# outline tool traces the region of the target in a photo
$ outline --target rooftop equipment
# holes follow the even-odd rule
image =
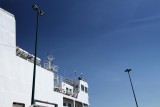
[[[16,55],[22,58],[31,62],[32,64],[34,61],[34,55],[30,54],[24,50],[18,47],[16,47]],[[41,59],[37,57],[36,59],[36,63],[39,67],[40,65]]]
[[[53,62],[54,59],[52,55],[48,55],[45,62],[44,63],[44,68],[50,71],[57,73],[58,71],[58,66],[54,65]]]

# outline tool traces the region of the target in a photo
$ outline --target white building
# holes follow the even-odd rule
[[[0,8],[0,107],[27,107],[31,106],[31,92],[32,88],[33,68],[33,64],[34,56],[30,54],[22,49],[18,47],[16,47],[16,23],[14,15]],[[37,68],[36,72],[35,91],[35,101],[37,106],[35,107],[89,107],[88,87],[88,83],[83,80],[80,77],[74,80],[72,80],[68,78],[62,77],[57,75],[56,70],[56,66],[53,65],[49,59],[48,60],[45,64],[44,69],[40,64],[40,60],[41,59],[37,58]]]

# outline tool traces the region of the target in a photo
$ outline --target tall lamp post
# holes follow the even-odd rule
[[[127,72],[129,76],[130,81],[133,93],[136,105],[138,107],[137,99],[136,98],[133,86],[130,74],[131,69],[126,69],[125,72]]]
[[[44,13],[41,9],[40,11],[36,5],[34,5],[33,4],[32,9],[36,11],[36,31],[35,44],[35,50],[34,57],[35,55],[34,60],[33,76],[32,89],[31,103],[31,105],[34,105],[35,103],[34,97],[35,91],[35,85],[36,71],[36,66],[37,52],[37,46],[38,32],[38,18],[39,16],[43,16],[44,14]]]

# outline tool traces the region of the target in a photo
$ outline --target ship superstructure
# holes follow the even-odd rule
[[[16,46],[16,23],[14,15],[0,8],[0,70],[0,107],[27,107],[31,106],[31,95],[32,85],[33,69],[34,55],[31,54],[24,50],[19,47]],[[50,54],[45,61],[43,68],[41,64],[41,59],[39,58],[36,59],[37,68],[36,72],[35,91],[35,107],[89,107],[88,84],[87,82],[83,80],[82,76],[72,79],[58,75],[58,66],[54,65],[53,62],[54,59]]]

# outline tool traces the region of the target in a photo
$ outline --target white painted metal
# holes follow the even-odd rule
[[[13,106],[13,102],[16,102],[25,104],[25,107],[29,107],[31,102],[31,89],[32,85],[33,69],[33,63],[32,63],[27,60],[16,55],[16,33],[15,29],[16,24],[15,20],[14,15],[11,14],[0,8],[0,107],[11,107]],[[89,105],[88,97],[88,93],[83,92],[79,88],[79,92],[77,98],[73,97],[72,96],[63,94],[64,93],[54,91],[54,77],[53,72],[51,72],[39,66],[37,66],[36,80],[35,85],[36,83],[35,90],[35,99],[40,100],[46,102],[50,102],[56,104],[58,104],[58,107],[63,107],[63,102],[64,98],[66,98],[72,101],[75,101],[83,103]],[[82,80],[78,80],[79,86],[82,84],[88,88],[88,84]],[[69,85],[70,84],[65,83],[67,87],[71,88],[73,91],[73,86]],[[49,107],[53,107],[55,106],[49,105],[46,106]],[[45,104],[40,103],[36,103],[40,104],[45,106]],[[26,54],[28,54],[27,51]]]

